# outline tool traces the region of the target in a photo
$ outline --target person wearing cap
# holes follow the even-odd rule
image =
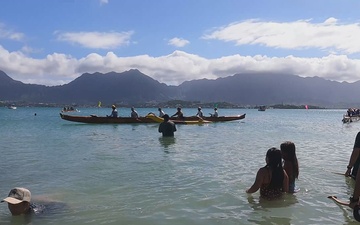
[[[161,132],[162,134],[162,136],[165,137],[172,137],[174,136],[174,132],[177,130],[175,124],[171,121],[169,119],[169,115],[167,114],[166,113],[163,117],[164,121],[160,123],[158,130],[160,134]]]
[[[134,118],[138,118],[139,117],[137,111],[133,108],[135,107],[131,107],[131,117]]]
[[[112,117],[117,118],[118,116],[118,112],[115,105],[112,105],[112,111],[110,116],[107,117]]]
[[[32,202],[32,197],[31,192],[27,189],[23,187],[16,187],[11,189],[7,197],[0,202],[8,202],[8,208],[13,216],[28,214],[38,214],[46,212],[48,214],[56,213],[57,214],[64,212],[69,208],[65,203],[48,199],[43,197],[41,199],[38,195],[37,200],[37,204]]]
[[[196,115],[198,117],[202,118],[203,117],[203,113],[201,107],[198,107],[198,111]]]
[[[15,187],[9,192],[8,197],[7,197],[0,202],[6,202],[8,203],[8,207],[12,215],[17,216],[15,215],[27,214],[32,212],[35,210],[35,206],[29,202],[31,202],[31,193],[28,189],[20,187]]]

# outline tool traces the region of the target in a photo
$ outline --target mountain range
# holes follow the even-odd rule
[[[243,73],[213,80],[205,79],[187,81],[177,86],[166,85],[155,80],[135,69],[119,73],[114,72],[104,73],[85,73],[67,84],[56,86],[49,86],[33,84],[27,84],[14,80],[4,72],[0,70],[0,100],[10,102],[44,103],[63,104],[95,105],[100,101],[105,104],[135,105],[148,102],[159,103],[174,100],[209,102],[226,102],[241,106],[284,104],[303,105],[307,104],[333,108],[341,107],[342,108],[355,107],[360,104],[360,98],[356,96],[360,88],[360,81],[352,83],[332,81],[317,77],[301,77],[296,75],[268,73]]]

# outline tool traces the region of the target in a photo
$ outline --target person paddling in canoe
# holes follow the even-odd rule
[[[182,111],[181,107],[178,107],[177,110],[177,112],[170,117],[176,117],[181,120],[184,120],[185,119]]]
[[[165,115],[164,111],[160,108],[158,108],[159,113],[159,117],[163,117]]]
[[[112,105],[112,111],[110,116],[106,116],[108,117],[112,117],[117,118],[118,116],[118,112],[115,105]]]
[[[196,115],[197,117],[202,118],[203,116],[202,108],[200,107],[198,107],[198,111]]]
[[[134,107],[131,107],[131,117],[134,118],[138,118],[139,116],[137,112]]]
[[[213,117],[218,117],[218,110],[215,106],[214,111],[214,112],[212,115],[210,112],[210,116]]]

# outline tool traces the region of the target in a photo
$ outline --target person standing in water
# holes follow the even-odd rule
[[[258,170],[255,181],[251,187],[245,191],[248,193],[254,193],[260,189],[260,197],[269,200],[280,198],[284,192],[288,192],[289,184],[289,180],[287,175],[285,171],[282,166],[282,160],[281,151],[276,148],[271,148],[267,151],[266,158],[266,165]]]
[[[293,142],[287,141],[283,142],[280,146],[280,148],[284,162],[284,169],[286,172],[289,178],[289,193],[294,193],[295,191],[295,180],[298,179],[299,173],[299,167],[297,158],[295,145]]]
[[[167,114],[166,113],[163,117],[164,121],[160,123],[158,130],[160,134],[161,132],[163,136],[164,137],[173,137],[175,132],[177,131],[175,124],[171,121],[169,119],[169,115]]]
[[[345,173],[346,176],[350,176],[354,179],[356,179],[356,178],[360,163],[360,132],[358,132],[356,137],[355,140],[354,146],[352,152],[351,157],[350,157],[346,172]]]

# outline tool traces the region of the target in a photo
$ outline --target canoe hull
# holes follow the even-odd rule
[[[115,118],[111,117],[102,117],[94,115],[88,116],[82,116],[72,115],[60,113],[60,117],[65,120],[73,122],[85,123],[96,124],[128,124],[151,123],[159,123],[163,121],[163,119],[155,115],[151,114],[145,117],[134,118],[128,117],[119,117]],[[200,124],[212,122],[217,122],[234,121],[244,119],[246,114],[232,116],[210,117],[204,117],[201,121],[197,116],[190,117],[186,117],[185,120],[179,120],[176,118],[171,118],[172,121],[177,124]]]
[[[342,123],[343,121],[343,123],[347,123],[356,122],[360,120],[360,116],[356,115],[357,116],[353,116],[343,115]]]
[[[81,116],[69,115],[61,113],[60,112],[60,117],[65,120],[73,122],[85,123],[94,124],[129,124],[150,123],[157,123],[151,119],[144,117],[135,118],[127,117],[119,117],[115,118],[111,117],[100,117],[95,115],[87,116]]]

